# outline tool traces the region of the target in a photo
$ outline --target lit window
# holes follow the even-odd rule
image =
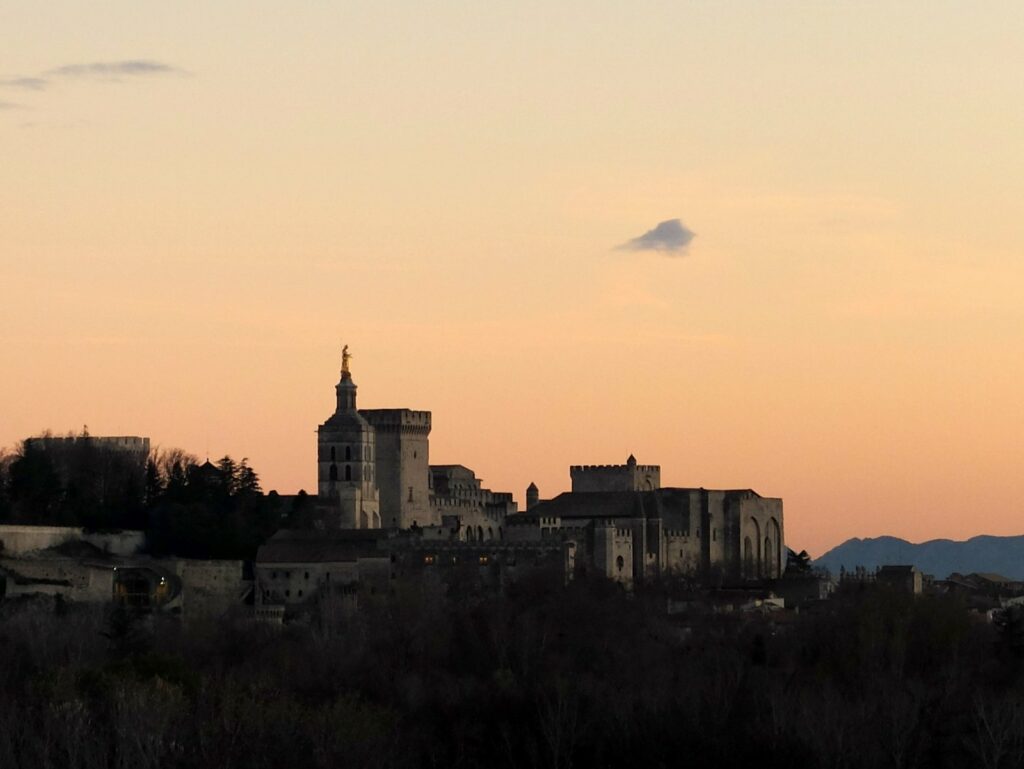
[[[424,565],[433,565],[435,561],[435,555],[425,555],[424,558]]]
[[[488,563],[489,559],[487,555],[483,555],[479,556],[479,561],[480,565],[485,565]]]

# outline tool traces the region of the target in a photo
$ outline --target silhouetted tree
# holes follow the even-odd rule
[[[14,457],[4,450],[0,450],[0,522],[7,522],[11,520],[12,510],[9,487],[10,485],[10,465],[14,461]]]
[[[20,523],[37,523],[60,524],[72,522],[64,519],[66,512],[63,507],[63,489],[51,455],[35,443],[26,441],[20,444],[16,457],[9,467],[9,494],[13,510],[13,519]]]
[[[806,574],[810,572],[812,567],[811,558],[805,549],[797,553],[787,547],[787,555],[786,572],[796,574]]]
[[[145,484],[145,502],[147,507],[151,508],[157,504],[165,492],[166,487],[166,483],[154,458],[151,456],[147,461],[146,465]]]
[[[557,589],[549,578],[523,576],[503,595],[477,590],[472,575],[455,571],[450,578],[470,580],[471,585],[447,585],[427,578],[394,580],[393,592],[366,598],[355,616],[327,600],[302,621],[278,629],[228,618],[182,624],[158,613],[141,621],[72,604],[61,617],[4,604],[0,640],[0,765],[11,766],[331,767],[552,766],[881,767],[1018,767],[1024,759],[1023,686],[1012,655],[999,653],[998,628],[972,620],[963,603],[946,597],[913,599],[870,587],[785,618],[710,611],[696,603],[686,614],[665,616],[664,601],[641,590],[629,595],[606,580],[586,578]]]
[[[258,476],[254,469],[248,463],[248,458],[243,458],[236,468],[235,479],[235,494],[243,496],[256,496],[262,494],[262,490]]]

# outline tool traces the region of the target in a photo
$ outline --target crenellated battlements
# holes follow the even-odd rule
[[[614,532],[614,537],[621,538],[632,540],[633,536],[633,530],[630,528],[621,527],[610,524],[605,525],[599,525],[595,526],[595,531],[602,530],[607,533]]]
[[[359,413],[378,431],[429,432],[431,427],[432,415],[431,411],[415,411],[407,409],[361,409]]]
[[[479,506],[476,500],[458,497],[431,496],[430,501],[431,506],[442,508],[476,508]]]
[[[633,466],[627,465],[574,465],[570,467],[570,474],[578,474],[594,472],[629,472],[631,469],[637,472],[650,473],[655,472],[660,473],[660,465],[637,465]]]
[[[637,464],[634,457],[630,456],[626,464],[616,465],[570,465],[570,474],[573,492],[609,492],[652,491],[660,488],[660,465],[643,465]]]

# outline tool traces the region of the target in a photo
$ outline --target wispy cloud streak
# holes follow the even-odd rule
[[[44,75],[52,77],[94,79],[101,80],[112,80],[116,81],[125,78],[172,74],[186,74],[180,68],[158,61],[143,59],[104,62],[94,62],[64,65],[47,71]]]
[[[0,79],[0,87],[13,88],[38,91],[43,90],[48,86],[49,82],[47,79],[40,77],[19,77],[15,78]]]

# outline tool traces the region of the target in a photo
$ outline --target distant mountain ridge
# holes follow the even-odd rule
[[[936,539],[917,544],[891,536],[864,539],[853,538],[830,550],[814,561],[815,566],[828,569],[833,575],[838,575],[841,567],[850,570],[859,565],[869,569],[888,564],[912,564],[925,573],[944,578],[954,572],[966,573],[979,572],[997,573],[1016,580],[1024,580],[1024,535],[1004,537],[981,535],[962,541]]]

